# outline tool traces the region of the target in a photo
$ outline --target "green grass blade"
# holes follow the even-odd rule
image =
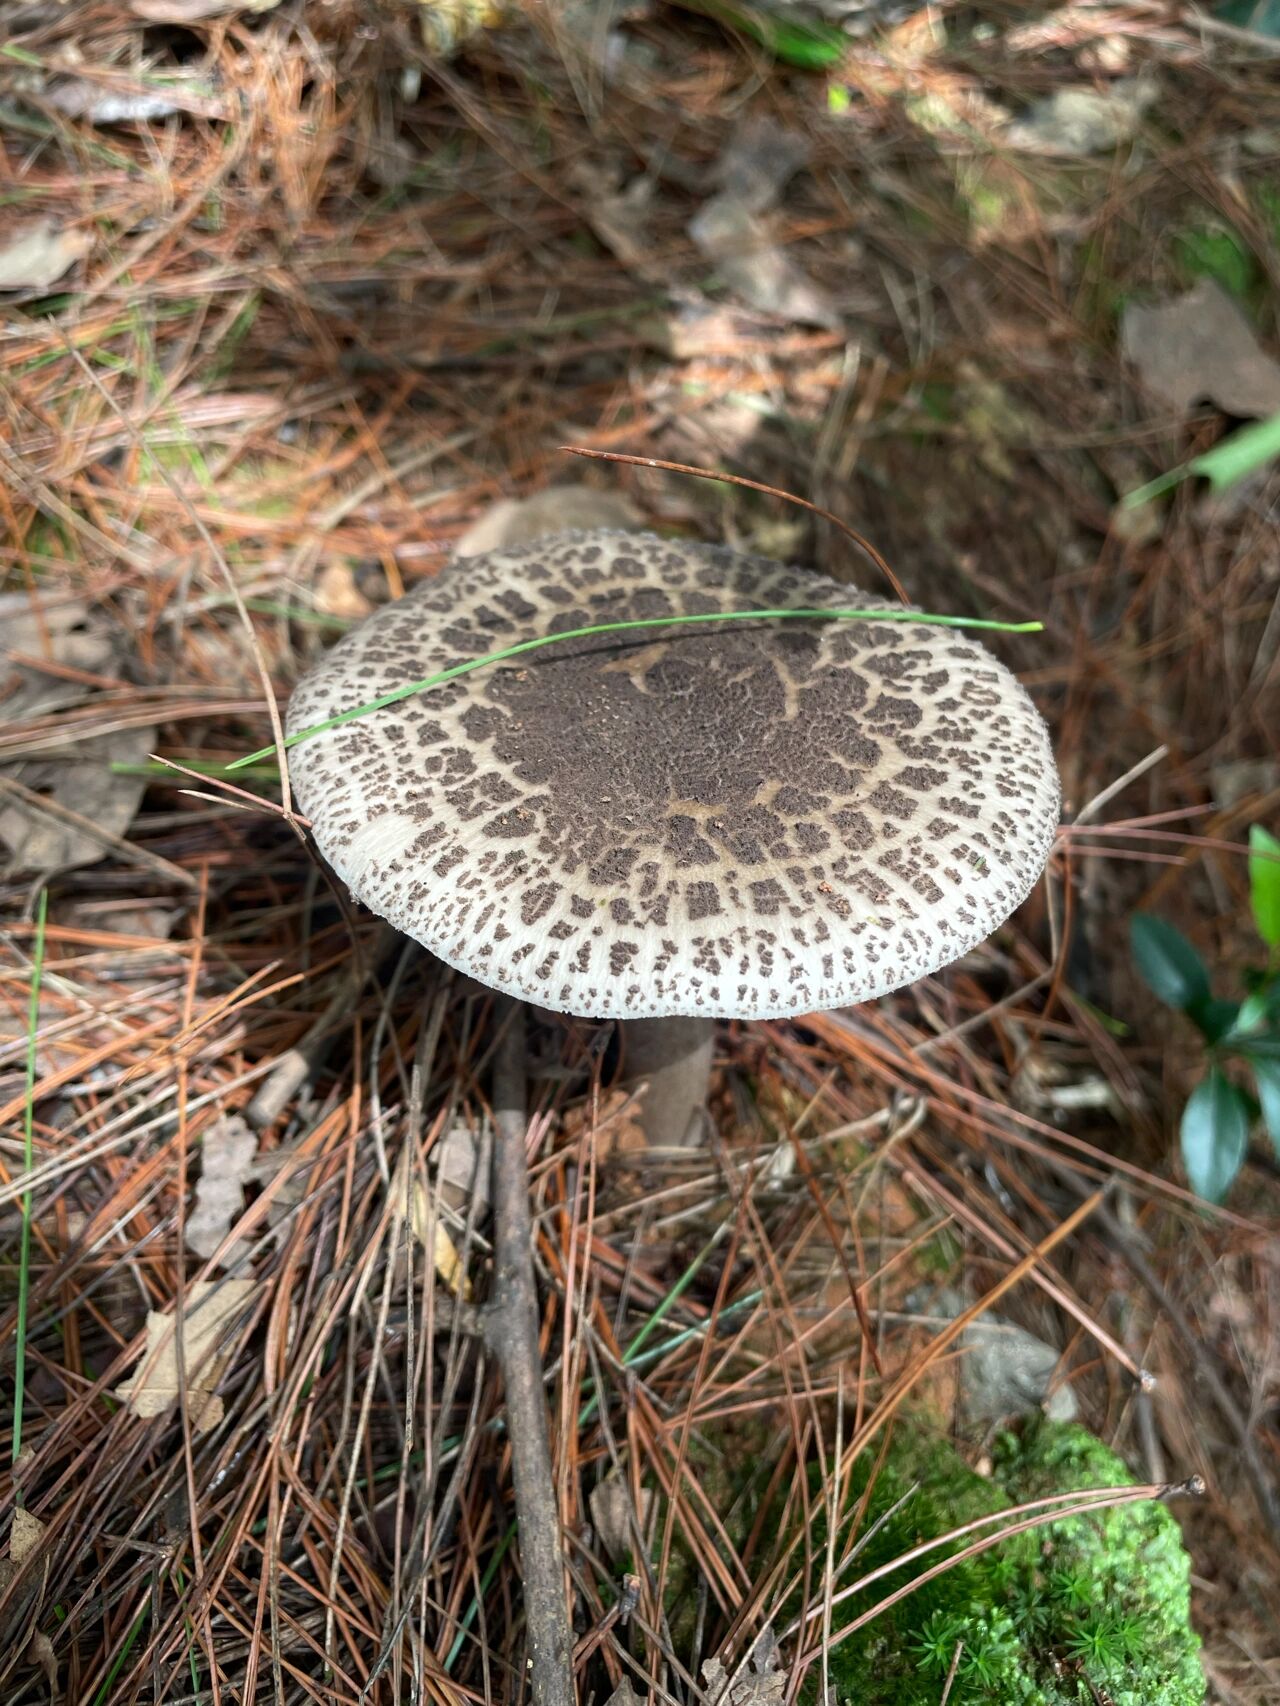
[[[26,1089],[24,1111],[24,1171],[28,1178],[34,1173],[34,1110],[37,1055],[36,1040],[39,1023],[39,1005],[43,970],[47,913],[47,889],[42,889],[39,897],[29,999],[26,1062]],[[14,1378],[14,1413],[12,1435],[12,1459],[15,1464],[21,1452],[25,1381],[25,1348],[28,1312],[32,1202],[32,1193],[29,1186],[23,1193],[20,1203],[21,1228]],[[20,1488],[16,1496],[21,1501]]]
[[[776,609],[706,612],[696,614],[637,619],[585,626],[526,640],[405,685],[326,720],[297,731],[283,741],[287,750],[315,736],[484,667],[560,642],[611,633],[714,622],[785,619],[882,621],[1019,634],[1044,631],[1040,621],[1020,623],[932,614],[906,610],[877,608],[873,609]],[[265,747],[235,760],[225,768],[227,774],[274,756],[276,747]]]

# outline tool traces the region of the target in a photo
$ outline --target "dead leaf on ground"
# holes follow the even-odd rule
[[[722,195],[749,214],[762,215],[776,206],[787,183],[807,163],[810,156],[810,145],[804,136],[765,117],[746,120],[737,127],[713,169],[713,179]]]
[[[494,550],[530,543],[548,534],[573,529],[611,528],[624,530],[640,526],[642,517],[624,497],[585,485],[568,484],[551,487],[522,500],[502,499],[464,532],[454,547],[455,556],[470,557]]]
[[[145,776],[119,772],[112,765],[142,766],[156,746],[157,728],[151,724],[80,738],[70,725],[64,743],[48,745],[46,730],[37,749],[0,767],[0,773],[30,792],[49,797],[55,810],[47,814],[33,802],[10,795],[0,806],[0,842],[9,848],[11,868],[45,873],[79,868],[102,860],[110,850],[99,837],[53,813],[61,806],[109,836],[126,835],[148,784]],[[0,596],[0,691],[9,728],[34,719],[54,717],[72,699],[84,699],[85,686],[39,667],[41,661],[94,676],[114,678],[125,659],[127,634],[84,604],[69,600],[35,607],[26,593]]]
[[[648,1148],[641,1118],[641,1106],[646,1084],[625,1089],[615,1087],[606,1092],[595,1111],[589,1101],[569,1110],[563,1118],[563,1132],[567,1141],[576,1141],[584,1131],[590,1131],[597,1163],[602,1163],[615,1153],[622,1155],[637,1153]]]
[[[1143,387],[1185,413],[1201,401],[1207,400],[1229,415],[1260,418],[1280,411],[1280,363],[1264,353],[1243,311],[1221,286],[1211,279],[1202,279],[1191,291],[1160,305],[1129,304],[1123,316],[1121,339],[1123,354],[1136,368]]]
[[[610,1560],[616,1562],[636,1551],[636,1526],[642,1534],[646,1532],[653,1504],[653,1491],[646,1488],[641,1490],[641,1508],[637,1518],[630,1483],[620,1470],[615,1469],[595,1486],[589,1494],[589,1506],[592,1524],[600,1545]]]
[[[13,1564],[20,1567],[36,1548],[47,1526],[24,1507],[15,1510],[10,1533],[10,1558]]]
[[[781,1665],[777,1641],[771,1625],[766,1627],[757,1638],[750,1656],[750,1667],[730,1687],[723,1662],[715,1657],[705,1660],[702,1669],[709,1706],[779,1706],[785,1696],[787,1676]]]
[[[473,1214],[477,1220],[483,1217],[489,1205],[492,1150],[492,1135],[486,1131],[478,1138],[464,1122],[455,1123],[430,1152],[441,1199],[454,1211],[464,1215]]]
[[[317,574],[314,595],[315,608],[322,613],[336,618],[358,621],[372,612],[373,605],[358,585],[355,568],[350,562],[336,561],[324,565]]]
[[[749,306],[791,322],[838,329],[842,320],[833,302],[804,272],[775,239],[768,224],[723,193],[710,199],[689,223],[689,234],[701,253],[712,262],[726,287]]]
[[[408,1216],[414,1238],[423,1249],[431,1251],[434,1269],[452,1295],[470,1303],[473,1297],[473,1289],[456,1246],[444,1224],[442,1212],[438,1209],[433,1215],[430,1198],[421,1181],[414,1179],[411,1187]]]
[[[218,1350],[250,1303],[259,1285],[252,1279],[226,1279],[219,1282],[197,1281],[188,1288],[182,1320],[182,1361],[190,1419],[195,1432],[205,1433],[220,1424],[224,1412],[222,1400],[214,1389],[228,1359]],[[113,1394],[141,1417],[158,1417],[177,1401],[179,1393],[179,1367],[175,1313],[148,1312],[146,1324],[146,1345],[137,1371],[118,1386]]]
[[[59,81],[42,95],[44,103],[68,117],[103,126],[151,122],[179,113],[213,119],[228,118],[230,110],[227,102],[216,95],[205,79],[197,82],[170,81],[161,86],[150,87],[140,83],[133,86],[107,85],[84,77]]]
[[[281,0],[132,0],[132,12],[146,22],[185,25],[232,13],[255,13],[273,10]]]
[[[651,178],[640,174],[623,185],[619,174],[595,162],[583,160],[574,164],[569,173],[569,182],[582,196],[582,213],[599,240],[621,263],[639,277],[660,285],[667,283],[663,270],[655,264],[653,238],[647,226],[656,187]]]
[[[1082,158],[1109,151],[1136,134],[1145,114],[1158,96],[1157,84],[1147,77],[1120,79],[1104,90],[1086,86],[1062,88],[1035,104],[1009,126],[1004,140],[1018,151],[1065,158]]]
[[[195,1204],[184,1225],[186,1246],[207,1261],[213,1256],[244,1207],[244,1187],[257,1156],[258,1138],[239,1114],[229,1114],[218,1120],[204,1135],[201,1148],[202,1158],[201,1173],[196,1185]],[[222,1259],[221,1266],[231,1267],[246,1248],[245,1241],[239,1239]]]
[[[7,1600],[0,1616],[0,1684],[8,1680],[26,1653],[32,1650],[37,1662],[45,1663],[37,1643],[40,1639],[37,1626],[44,1597],[49,1570],[49,1559],[47,1555],[42,1567],[31,1573],[16,1594],[9,1591],[43,1538],[47,1525],[23,1507],[14,1511],[10,1532],[8,1556],[0,1560],[0,1598]]]
[[[625,1675],[607,1701],[605,1706],[644,1706],[644,1699],[636,1693],[629,1678]]]
[[[47,215],[19,230],[0,250],[0,292],[19,291],[46,292],[69,271],[74,264],[88,252],[94,241],[92,233],[76,229],[59,229]]]

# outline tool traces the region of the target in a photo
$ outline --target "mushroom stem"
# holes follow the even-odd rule
[[[526,1154],[525,1006],[504,998],[497,1003],[497,1021],[501,1029],[495,1061],[492,1098],[496,1126],[492,1168],[495,1286],[486,1335],[502,1372],[511,1452],[519,1550],[523,1577],[530,1690],[534,1706],[574,1706],[572,1651],[558,1504],[553,1476],[541,1358]]]
[[[656,1146],[687,1146],[702,1143],[714,1038],[714,1020],[700,1017],[663,1017],[625,1020],[621,1027],[626,1085],[647,1084],[640,1104],[639,1119],[648,1144]]]

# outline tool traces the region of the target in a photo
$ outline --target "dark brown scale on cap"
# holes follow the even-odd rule
[[[763,1017],[845,1006],[910,983],[969,951],[1022,901],[1042,871],[1058,820],[1059,786],[1045,725],[1015,678],[982,647],[953,630],[873,621],[767,620],[651,629],[566,640],[481,670],[301,743],[290,755],[291,782],[321,850],[359,899],[448,962],[505,992],[586,1016],[724,1015]],[[572,533],[458,562],[345,637],[295,690],[287,719],[291,733],[415,680],[530,638],[611,621],[735,609],[873,607],[879,603],[823,577],[719,548],[630,533]]]

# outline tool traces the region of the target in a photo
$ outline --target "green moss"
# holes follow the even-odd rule
[[[1205,1693],[1197,1639],[1189,1625],[1189,1563],[1176,1522],[1163,1504],[1146,1503],[1066,1519],[1019,1535],[941,1574],[833,1649],[831,1674],[841,1701],[860,1706],[935,1706],[960,1646],[949,1706],[1095,1706],[1099,1698],[1120,1706],[1201,1706]],[[974,1474],[948,1442],[905,1431],[896,1441],[871,1493],[864,1532],[883,1519],[844,1576],[860,1576],[922,1542],[982,1516],[1043,1495],[1134,1482],[1116,1455],[1078,1426],[1040,1422],[997,1441],[991,1479]],[[939,1551],[888,1577],[840,1609],[850,1621],[947,1554]]]
[[[1180,232],[1175,239],[1175,253],[1182,272],[1190,280],[1208,276],[1243,303],[1250,300],[1262,276],[1254,255],[1235,232],[1220,226],[1196,226]]]

